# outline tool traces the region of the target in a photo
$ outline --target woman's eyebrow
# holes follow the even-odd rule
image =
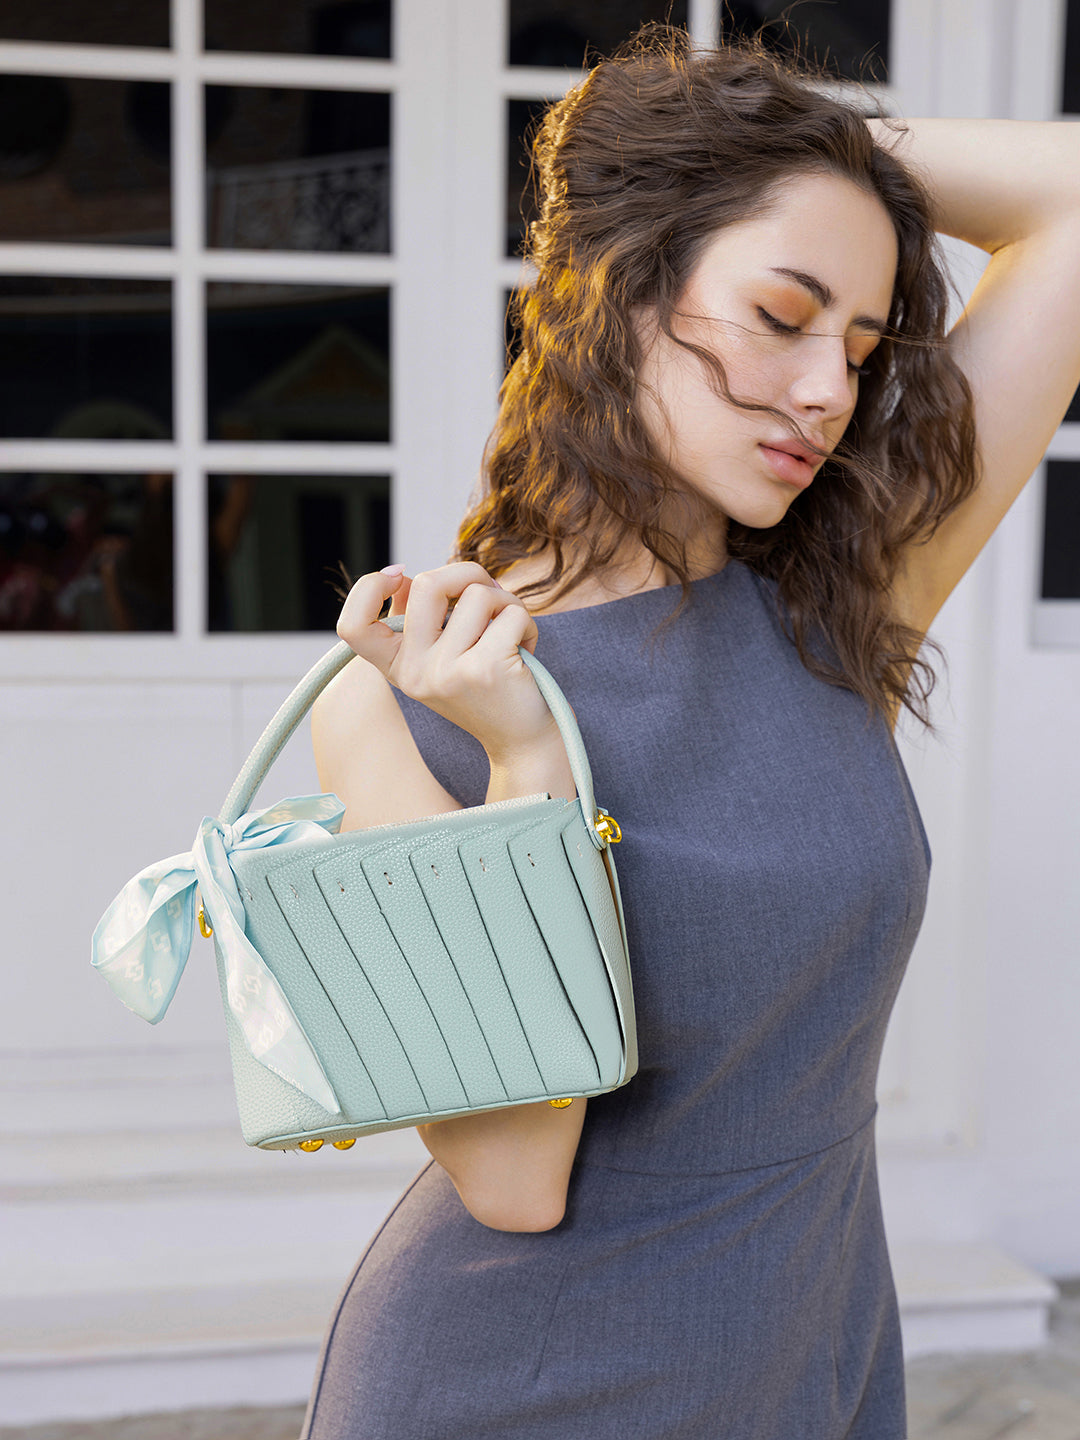
[[[834,304],[836,298],[830,288],[817,277],[807,272],[783,267],[769,267],[772,272],[796,283],[809,292],[822,308],[828,308]],[[861,315],[854,318],[852,324],[859,328],[872,331],[883,337],[887,330],[887,323],[868,315]]]

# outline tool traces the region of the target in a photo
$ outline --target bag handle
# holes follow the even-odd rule
[[[320,693],[341,670],[357,656],[347,642],[341,641],[312,666],[275,713],[250,753],[224,801],[219,818],[223,823],[232,824],[247,808],[272,765]],[[532,675],[555,720],[563,740],[589,834],[599,851],[618,838],[618,826],[596,807],[590,765],[577,722],[563,692],[545,667],[523,646],[518,652]],[[403,630],[404,616],[385,616],[382,622],[398,634]]]

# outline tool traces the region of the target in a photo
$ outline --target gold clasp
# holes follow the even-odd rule
[[[622,836],[621,829],[613,817],[602,810],[598,810],[594,824],[595,832],[607,843],[620,843]]]
[[[570,1106],[573,1102],[572,1096],[568,1098],[562,1098],[552,1099],[548,1102],[551,1107],[561,1109]]]
[[[203,905],[200,899],[197,915],[199,929],[202,936],[208,939],[213,937],[213,930],[207,919]]]

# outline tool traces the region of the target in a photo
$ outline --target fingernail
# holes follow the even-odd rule
[[[506,588],[500,585],[500,583],[497,579],[493,579],[493,585],[497,588],[502,589]]]
[[[400,576],[404,571],[404,564],[396,564],[387,566],[382,568],[380,573],[389,576]]]

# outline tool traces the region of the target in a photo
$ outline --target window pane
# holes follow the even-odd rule
[[[334,631],[343,601],[333,585],[348,587],[340,568],[343,563],[351,579],[389,563],[390,517],[390,480],[388,476],[258,475],[215,475],[208,476],[209,552],[208,614],[210,631]]]
[[[172,353],[171,286],[168,281],[42,276],[0,276],[0,435],[13,438],[168,439],[172,437]]]
[[[534,188],[531,178],[529,152],[529,140],[548,102],[541,100],[522,100],[512,99],[507,102],[507,126],[506,229],[505,252],[507,256],[521,255],[527,229],[537,212]]]
[[[1042,599],[1080,599],[1080,460],[1047,460],[1046,477],[1041,592]]]
[[[582,68],[588,49],[601,55],[609,53],[647,21],[668,21],[673,25],[685,27],[687,23],[687,0],[584,0],[510,0],[508,61],[511,65]]]
[[[207,286],[208,408],[210,438],[230,440],[388,441],[390,437],[389,289],[304,285],[269,285],[217,282]]]
[[[173,477],[169,474],[51,474],[0,474],[0,631],[101,632],[169,631],[173,629]]]
[[[336,4],[320,0],[262,0],[257,6],[249,0],[205,0],[205,49],[214,50],[391,58],[392,0],[336,0]]]
[[[169,0],[77,0],[5,0],[0,9],[0,40],[165,47],[169,45]]]
[[[726,0],[721,7],[721,24],[724,35],[761,32],[763,42],[776,52],[789,57],[798,52],[839,78],[878,84],[888,83],[891,6],[888,0],[805,0],[794,6],[787,0]]]
[[[1062,112],[1066,114],[1080,114],[1080,0],[1068,0],[1066,7],[1066,14],[1062,98]]]
[[[207,148],[207,244],[211,247],[389,253],[390,247],[390,96],[380,92],[298,90],[282,87],[208,86],[204,95]]]
[[[105,80],[42,75],[0,74],[0,241],[70,241],[168,245],[171,241],[170,165],[170,87],[166,82]]]

